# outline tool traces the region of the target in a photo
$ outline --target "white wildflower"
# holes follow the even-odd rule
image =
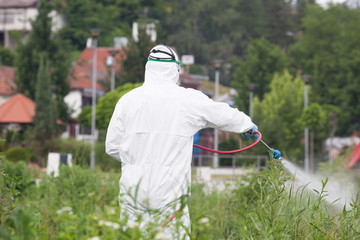
[[[162,231],[161,231],[157,233],[155,237],[155,239],[170,239],[170,235],[165,233]]]
[[[129,220],[127,224],[129,226],[127,227],[134,228],[139,226],[139,224],[140,223]]]
[[[64,207],[56,211],[57,214],[60,214],[66,211],[68,211],[70,216],[71,215],[73,214],[72,209],[72,208],[67,206],[65,207]]]
[[[105,226],[114,228],[115,230],[120,229],[120,224],[108,221],[105,221],[101,220],[97,223],[100,225],[104,225]]]
[[[199,222],[202,223],[208,223],[209,221],[210,220],[206,217],[199,219]]]
[[[99,240],[101,239],[97,236],[90,238],[86,239],[88,240]]]

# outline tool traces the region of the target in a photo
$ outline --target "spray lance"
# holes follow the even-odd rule
[[[249,130],[250,133],[259,135],[256,141],[250,145],[243,148],[229,151],[224,151],[216,150],[208,148],[198,145],[194,144],[193,146],[197,148],[205,150],[211,152],[223,154],[231,154],[241,152],[249,149],[253,147],[258,143],[261,142],[269,151],[272,155],[271,155],[273,159],[279,159],[281,156],[281,152],[278,150],[271,148],[262,140],[262,136],[260,132],[259,131],[255,131]]]
[[[272,155],[272,158],[277,159],[279,159],[281,156],[281,152],[278,150],[274,150],[276,149],[271,148],[262,140],[260,140],[263,144],[269,151]]]

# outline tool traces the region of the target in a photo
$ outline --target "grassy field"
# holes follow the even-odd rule
[[[326,194],[322,189],[316,189],[312,195],[300,188],[290,192],[287,187],[292,180],[278,161],[272,161],[269,168],[261,172],[248,175],[234,190],[214,191],[208,194],[204,193],[202,184],[192,183],[192,194],[189,204],[192,226],[191,239],[360,239],[360,221],[359,200],[354,201],[351,208],[336,212],[331,205],[327,204],[323,199]],[[91,170],[77,166],[69,167],[61,167],[60,176],[56,178],[47,176],[42,172],[35,169],[30,170],[23,161],[16,164],[5,162],[1,169],[1,216],[0,239],[140,239],[144,238],[141,231],[136,224],[124,230],[126,223],[119,220],[118,192],[118,182],[121,172],[103,172],[98,169]]]

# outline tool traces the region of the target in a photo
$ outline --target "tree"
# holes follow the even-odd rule
[[[154,43],[151,42],[149,36],[144,33],[146,32],[141,30],[139,33],[139,42],[131,41],[128,49],[125,50],[127,58],[122,63],[121,80],[122,83],[140,83],[144,81],[144,73],[145,67],[149,53],[152,47],[154,47]]]
[[[34,134],[33,138],[35,142],[32,143],[33,146],[38,153],[38,157],[40,158],[40,163],[44,163],[43,160],[44,160],[43,156],[47,151],[51,147],[52,141],[56,133],[56,108],[54,102],[52,98],[52,94],[50,86],[51,79],[50,74],[49,64],[45,54],[40,54],[40,60],[36,88],[35,105],[36,103],[35,111],[35,115],[33,120],[34,126]]]
[[[349,134],[360,127],[360,91],[360,72],[359,68],[360,60],[360,45],[357,43],[360,38],[360,9],[350,9],[343,6],[331,6],[325,10],[319,6],[314,4],[309,4],[306,9],[306,15],[303,19],[303,28],[304,30],[299,42],[290,47],[288,52],[290,67],[294,73],[298,69],[302,69],[303,73],[312,75],[311,83],[313,91],[310,96],[311,102],[316,102],[322,105],[332,105],[339,106],[342,114],[338,121],[337,134]]]
[[[277,0],[262,0],[263,4],[263,8],[266,9],[264,19],[265,26],[263,35],[271,42],[278,45],[283,49],[285,49],[293,42],[293,38],[290,37],[286,34],[290,32],[295,32],[296,28],[292,15],[292,11],[293,5],[292,7],[291,1]]]
[[[298,160],[303,159],[303,148],[300,141],[303,137],[303,126],[301,118],[303,107],[303,94],[304,84],[300,77],[293,78],[287,70],[283,73],[276,73],[273,78],[270,84],[270,91],[264,95],[263,99],[261,101],[257,96],[254,100],[254,121],[257,125],[268,145],[280,150],[285,157],[290,157]]]
[[[14,62],[15,54],[12,50],[5,48],[4,48],[0,46],[0,65],[13,66]]]
[[[66,81],[68,70],[70,64],[67,52],[67,43],[61,40],[56,34],[52,34],[51,29],[51,20],[49,16],[51,6],[48,1],[42,0],[39,7],[39,13],[37,17],[32,23],[32,31],[26,43],[20,43],[16,49],[17,53],[15,61],[16,71],[16,81],[18,86],[23,93],[32,99],[35,99],[37,75],[37,69],[39,69],[40,59],[40,55],[44,53],[46,54],[52,75],[51,87],[56,91],[59,116],[61,119],[66,121],[68,117],[67,108],[63,98],[69,91],[69,87]]]
[[[320,128],[324,129],[326,129],[326,125],[325,124],[327,120],[326,112],[323,109],[320,105],[316,103],[312,103],[311,105],[306,108],[304,108],[302,115],[302,120],[305,126],[310,128],[310,162],[309,167],[311,172],[314,172],[314,156],[315,136],[315,132],[318,127],[321,132]]]
[[[238,96],[235,100],[237,105],[240,109],[248,109],[249,103],[249,92],[248,83],[256,83],[255,95],[262,101],[264,94],[270,90],[270,83],[273,77],[276,72],[282,72],[285,67],[285,53],[278,46],[271,43],[263,37],[252,41],[249,45],[246,51],[247,53],[244,60],[239,60],[234,62],[234,79],[232,83],[233,87],[238,91]]]
[[[67,25],[60,31],[63,38],[70,40],[75,49],[81,50],[85,47],[86,41],[90,36],[89,31],[90,28],[99,28],[103,31],[99,37],[99,43],[108,46],[112,46],[114,37],[131,37],[132,29],[132,23],[136,21],[141,17],[160,19],[163,16],[165,16],[165,7],[166,5],[163,0],[134,0],[130,1],[118,0],[79,0],[75,1],[71,0],[59,0],[57,5],[60,12],[63,13],[67,21]]]
[[[127,83],[106,94],[106,95],[100,98],[98,103],[96,107],[96,124],[97,128],[102,130],[107,129],[109,123],[115,107],[119,99],[125,94],[135,88],[140,86],[140,84],[135,84]],[[78,118],[79,123],[84,126],[91,126],[91,105],[83,108]]]
[[[56,119],[51,90],[50,85],[50,78],[49,63],[43,54],[40,58],[40,64],[38,72],[38,77],[36,85],[36,91],[35,102],[36,104],[34,120],[34,126],[36,137],[39,140],[45,141],[45,140],[50,139],[55,135],[56,125]]]

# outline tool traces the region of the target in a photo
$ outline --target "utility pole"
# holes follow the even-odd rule
[[[215,69],[215,85],[214,100],[217,101],[219,96],[219,89],[220,73],[220,69],[222,65],[222,60],[214,60],[213,64]],[[217,150],[218,150],[218,129],[215,128],[214,131],[214,149]],[[213,164],[214,168],[218,168],[219,166],[219,160],[218,155],[219,154],[215,153],[214,154]]]
[[[96,116],[96,88],[97,68],[97,37],[98,37],[100,33],[100,29],[96,28],[92,28],[94,29],[90,29],[90,33],[92,36],[93,57],[92,66],[92,111],[91,132],[91,145],[90,164],[90,168],[94,170],[95,164],[95,138],[96,120],[95,122]]]
[[[115,57],[118,52],[119,54],[119,50],[114,48],[114,49],[109,50],[108,52],[111,54],[112,58],[112,64],[111,68],[112,66],[111,73],[111,85],[110,89],[112,92],[115,88],[115,67],[116,61]]]
[[[304,167],[306,173],[309,173],[310,169],[309,158],[309,128],[306,126],[304,130],[305,149]],[[305,74],[306,75],[301,75],[301,77],[303,80],[305,84],[304,85],[304,108],[307,108],[308,106],[308,83],[311,77],[311,75]]]

